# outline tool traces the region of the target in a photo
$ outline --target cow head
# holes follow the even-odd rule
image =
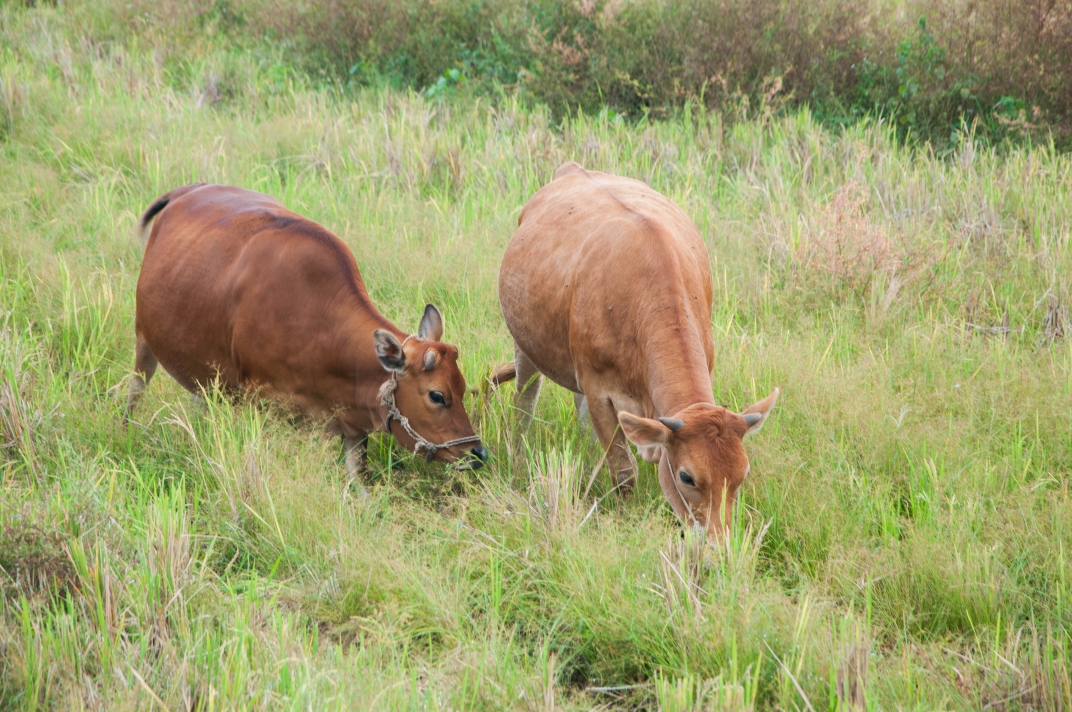
[[[749,463],[743,445],[743,438],[761,428],[778,398],[779,392],[777,388],[770,396],[750,406],[738,414],[719,406],[701,403],[689,406],[670,417],[653,420],[639,417],[624,411],[619,413],[619,421],[626,437],[643,450],[657,454],[660,486],[678,516],[686,523],[703,528],[713,537],[722,537],[730,527],[738,489],[749,472]]]
[[[396,406],[401,414],[407,418],[412,429],[423,438],[437,445],[461,438],[473,436],[474,432],[463,402],[466,384],[457,363],[458,351],[453,345],[442,343],[443,319],[437,308],[429,303],[425,309],[416,337],[403,342],[387,330],[376,330],[373,335],[376,353],[385,370],[396,375],[397,385],[394,395]],[[448,462],[460,461],[472,468],[480,468],[489,456],[482,442],[469,442],[437,451],[433,459]],[[389,424],[392,435],[408,449],[415,450],[416,442],[395,419]]]

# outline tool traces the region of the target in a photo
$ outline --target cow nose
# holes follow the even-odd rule
[[[474,469],[482,467],[489,457],[487,449],[481,445],[472,448],[470,452],[477,459],[473,463]]]

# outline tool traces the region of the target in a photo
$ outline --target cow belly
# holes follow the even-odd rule
[[[233,388],[239,386],[239,373],[233,361],[225,336],[220,328],[214,328],[210,318],[199,319],[195,316],[189,320],[175,320],[171,328],[160,319],[144,318],[145,327],[141,329],[143,337],[162,367],[186,389],[195,392],[219,379],[222,385]],[[178,303],[169,312],[173,314],[182,309]]]
[[[568,332],[565,328],[556,328],[557,324],[527,320],[515,317],[506,316],[506,320],[517,347],[528,357],[541,373],[557,384],[574,392],[582,391],[577,383],[576,370],[570,351]]]
[[[513,269],[505,262],[500,274],[500,300],[505,321],[517,346],[543,374],[557,384],[574,392],[580,392],[569,341],[569,294],[563,290],[533,289],[534,284],[548,284],[550,280],[544,275],[525,270]]]

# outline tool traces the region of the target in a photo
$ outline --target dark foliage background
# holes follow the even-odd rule
[[[223,0],[142,0],[114,5],[116,24],[149,26],[172,49],[189,40],[218,35],[284,47],[293,63],[321,77],[345,83],[392,83],[429,92],[517,90],[547,104],[558,114],[607,109],[629,117],[673,112],[691,101],[724,111],[750,113],[806,103],[826,123],[839,124],[874,115],[895,122],[904,137],[944,143],[968,127],[991,139],[1053,136],[1065,148],[1072,142],[1072,0],[925,0],[853,2],[846,0],[332,0],[325,2],[273,0],[233,3]]]

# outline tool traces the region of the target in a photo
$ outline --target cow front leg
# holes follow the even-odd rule
[[[623,496],[629,495],[636,483],[638,467],[627,440],[618,423],[617,412],[610,398],[588,393],[586,397],[591,425],[606,454],[606,459],[617,488]]]
[[[367,433],[359,436],[351,437],[343,436],[343,447],[345,463],[349,482],[349,488],[361,494],[366,494],[364,483],[364,476],[367,470],[367,444],[368,438]]]

